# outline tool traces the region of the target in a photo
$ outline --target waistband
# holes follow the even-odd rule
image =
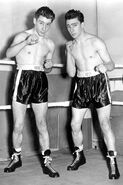
[[[99,74],[101,74],[97,71],[77,71],[77,77],[81,77],[79,78],[84,77],[90,77],[95,76]]]
[[[43,66],[35,65],[17,65],[17,69],[25,70],[29,70],[40,71],[44,71],[44,70]]]

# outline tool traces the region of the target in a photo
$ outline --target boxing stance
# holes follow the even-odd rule
[[[100,124],[104,136],[104,140],[107,147],[107,160],[109,164],[109,179],[113,178],[118,179],[120,175],[117,164],[116,159],[115,138],[113,132],[111,128],[110,120],[111,104],[111,96],[109,86],[108,77],[106,72],[114,70],[114,63],[108,53],[105,43],[99,38],[94,35],[87,33],[84,28],[84,15],[80,11],[72,9],[68,11],[65,15],[66,26],[68,31],[73,39],[66,43],[67,68],[67,71],[70,77],[76,76],[76,84],[73,96],[72,107],[72,117],[71,124],[73,141],[75,146],[73,154],[74,159],[72,163],[67,168],[67,170],[77,170],[81,164],[82,165],[86,163],[86,159],[84,155],[83,148],[83,134],[81,128],[82,123],[84,116],[86,112],[89,107],[90,103],[93,103],[97,111]]]
[[[52,62],[52,57],[54,52],[55,46],[52,40],[47,37],[46,34],[55,18],[55,14],[50,8],[46,7],[40,7],[35,13],[33,20],[34,26],[32,29],[24,31],[20,33],[14,38],[13,42],[7,51],[7,57],[9,58],[16,57],[17,67],[17,71],[16,69],[14,84],[12,102],[12,106],[14,122],[13,137],[13,153],[9,165],[3,171],[8,173],[15,171],[15,169],[22,166],[21,154],[22,146],[22,140],[23,136],[22,134],[24,125],[24,121],[27,105],[27,104],[31,104],[32,108],[34,112],[39,135],[39,141],[41,149],[41,153],[40,158],[43,170],[43,172],[51,177],[59,177],[59,173],[52,168],[51,163],[52,158],[50,156],[51,152],[49,148],[49,137],[46,120],[48,105],[48,81],[45,72],[49,72],[52,68],[53,63]]]

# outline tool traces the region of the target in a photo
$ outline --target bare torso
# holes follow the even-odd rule
[[[18,54],[16,57],[17,65],[38,65],[42,66],[48,53],[50,49],[49,44],[49,40],[46,38],[40,38],[39,36],[38,42],[35,44],[25,46]],[[29,30],[24,32],[25,37],[25,39],[28,35],[33,34],[33,30]]]
[[[96,66],[102,63],[102,61],[97,50],[96,43],[97,38],[93,36],[89,36],[82,41],[81,40],[77,41],[73,40],[70,44],[72,45],[70,47],[71,53],[75,61],[75,64],[77,68],[77,71],[93,71],[95,66]]]

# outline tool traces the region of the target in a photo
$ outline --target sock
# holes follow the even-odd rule
[[[44,151],[41,151],[42,155],[44,155]]]
[[[19,148],[15,148],[15,153],[20,154],[21,154],[21,147]]]
[[[83,149],[83,143],[80,147],[79,145],[79,150],[82,151]]]

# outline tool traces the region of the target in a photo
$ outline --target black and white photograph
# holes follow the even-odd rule
[[[110,185],[114,184],[121,185],[123,182],[123,51],[123,26],[122,22],[123,18],[123,0],[14,0],[1,0],[0,3],[0,185],[105,185]]]

